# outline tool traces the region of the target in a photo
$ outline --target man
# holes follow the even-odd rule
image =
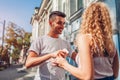
[[[20,53],[20,61],[19,59],[20,64],[24,65],[25,63],[27,50],[25,46],[23,46]]]
[[[18,67],[17,72],[26,72],[25,61],[26,63],[27,53],[27,47],[24,46],[23,45],[20,53],[19,62],[20,65],[21,63],[22,67],[23,68],[19,68]]]
[[[56,56],[60,53],[61,53],[61,56],[64,52],[61,50],[66,49],[70,52],[71,52],[70,45],[67,41],[63,40],[60,38],[59,37],[59,36],[62,32],[64,28],[65,20],[66,15],[63,13],[59,11],[54,11],[49,15],[49,19],[50,31],[49,30],[48,34],[38,38],[35,42],[33,42],[29,50],[28,58],[27,59],[25,67],[28,68],[38,65],[39,65],[39,67],[37,71],[37,75],[36,73],[35,78],[34,80],[65,80],[65,71],[63,69],[53,65],[53,63],[51,61],[55,59]]]
[[[6,65],[6,67],[10,67],[10,58],[9,60],[10,56],[9,57],[10,54],[8,50],[9,49],[7,45],[6,45],[3,50],[1,56],[2,61],[4,61]]]

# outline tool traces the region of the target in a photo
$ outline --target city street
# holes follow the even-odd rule
[[[33,80],[35,72],[36,71],[32,71],[31,69],[29,69],[26,71],[18,72],[16,71],[22,67],[19,65],[10,65],[12,66],[1,71],[0,72],[0,80]]]
[[[48,78],[53,79],[58,79],[60,76],[60,80],[64,74],[65,74],[65,80],[78,80],[77,78],[83,79],[85,78],[92,79],[101,78],[113,76],[117,79],[113,80],[120,80],[120,8],[120,0],[0,0],[0,80],[34,80],[35,73],[38,80],[38,78],[43,80]],[[68,62],[66,67],[65,61],[62,57],[66,58],[66,53],[71,53],[68,56],[67,60]],[[31,67],[33,68],[27,69],[20,64],[28,64],[27,67]],[[65,69],[66,73],[61,73],[64,71],[57,72],[60,70],[58,67]],[[57,66],[51,66],[52,62]],[[64,64],[65,64],[64,68],[60,65]],[[53,52],[50,57],[48,54]],[[68,64],[69,63],[73,66],[69,66]],[[63,52],[62,49],[66,49]],[[118,53],[118,56],[115,55]],[[61,50],[60,52],[57,50]],[[39,56],[37,57],[33,55]]]

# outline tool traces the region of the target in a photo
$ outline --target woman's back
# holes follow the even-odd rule
[[[97,79],[103,78],[107,76],[113,76],[113,71],[112,66],[113,62],[113,58],[105,57],[96,57],[92,60],[94,60],[94,78]]]
[[[93,58],[94,70],[94,79],[98,79],[105,78],[107,76],[113,76],[114,74],[113,66],[115,65],[113,65],[115,61],[114,59],[116,55],[117,55],[116,50],[114,46],[112,46],[113,50],[112,48],[113,51],[110,51],[113,53],[109,53],[113,55],[111,55],[110,56],[107,50],[110,48],[107,49],[107,47],[103,50],[105,50],[103,54],[105,55],[98,55],[100,54],[99,49],[99,47],[98,47],[96,42],[95,41],[93,36],[91,35],[93,34],[81,34],[77,36],[77,40],[78,38],[79,40],[76,41],[78,41],[81,39],[85,38],[85,37],[89,38],[87,39],[90,43],[89,42],[90,46],[91,50],[90,48],[91,52],[89,53],[91,54]],[[76,57],[76,62],[78,65],[78,67],[81,67],[81,63],[79,55],[79,53]],[[92,48],[92,47],[96,47],[94,48],[96,49],[98,53],[97,54],[93,53]],[[95,42],[94,43],[94,45],[91,45],[91,41]],[[79,50],[80,54],[83,54],[80,52]],[[80,42],[78,42],[76,42],[78,43]]]

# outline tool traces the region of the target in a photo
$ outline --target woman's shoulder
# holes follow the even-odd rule
[[[92,35],[90,34],[78,34],[76,37],[76,41],[78,45],[79,43],[82,44],[80,43],[87,44],[89,45],[92,39]]]
[[[90,34],[78,34],[76,37],[76,39],[89,40],[93,39],[92,38],[92,35]]]

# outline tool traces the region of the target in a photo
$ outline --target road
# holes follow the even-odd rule
[[[31,70],[31,69],[26,70],[26,72],[17,72],[17,70],[21,68],[21,66],[20,65],[13,65],[10,67],[1,71],[0,71],[0,80],[33,80],[35,74],[35,70]],[[114,80],[120,80],[120,74],[119,74],[119,78]],[[66,79],[66,80],[69,80],[69,79]],[[119,73],[120,73],[120,72]]]
[[[0,72],[0,80],[33,80],[35,73],[35,71],[33,71],[30,69],[26,70],[26,72],[17,72],[18,69],[22,67],[19,65],[10,65],[12,66],[1,71]]]

